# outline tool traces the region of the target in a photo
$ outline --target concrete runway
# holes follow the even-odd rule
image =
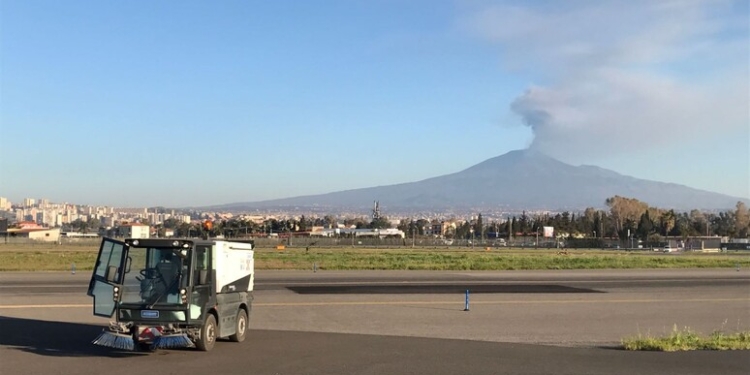
[[[493,374],[497,373],[520,374],[750,374],[750,355],[746,352],[645,353],[613,349],[623,337],[640,333],[663,334],[687,326],[698,332],[750,330],[750,270],[721,270],[641,270],[460,272],[382,271],[363,272],[259,271],[256,277],[256,291],[248,340],[240,344],[220,342],[210,354],[183,350],[165,350],[150,354],[121,353],[89,344],[109,320],[92,316],[91,299],[84,294],[90,273],[0,273],[0,374],[55,373],[63,374],[130,373],[159,367],[161,373],[195,372],[275,374]],[[470,311],[464,312],[464,291],[470,289]]]

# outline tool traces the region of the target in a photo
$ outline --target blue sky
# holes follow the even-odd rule
[[[555,2],[437,1],[280,1],[192,2],[2,1],[0,15],[0,195],[15,201],[31,197],[87,204],[126,206],[160,205],[181,206],[264,200],[415,181],[461,170],[489,158],[530,146],[572,164],[593,164],[637,177],[676,183],[749,198],[750,134],[748,2],[603,2],[587,1]]]

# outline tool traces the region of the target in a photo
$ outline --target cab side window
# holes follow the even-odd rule
[[[210,251],[211,247],[209,246],[198,246],[196,249],[196,263],[195,272],[196,272],[194,280],[196,285],[201,285],[209,282],[211,276],[210,267],[211,267],[210,263],[211,255]]]

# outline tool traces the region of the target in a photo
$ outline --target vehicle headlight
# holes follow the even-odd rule
[[[113,289],[113,299],[114,301],[118,301],[119,299],[120,289],[118,286],[114,286]]]

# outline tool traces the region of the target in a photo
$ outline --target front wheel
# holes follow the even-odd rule
[[[205,322],[200,332],[200,336],[196,343],[195,342],[197,348],[202,351],[209,351],[213,348],[216,341],[216,337],[217,327],[216,320],[213,314],[208,314]]]
[[[241,342],[245,340],[247,328],[248,317],[246,312],[244,309],[240,308],[237,314],[236,323],[236,329],[234,334],[229,337],[230,340],[234,342]]]

